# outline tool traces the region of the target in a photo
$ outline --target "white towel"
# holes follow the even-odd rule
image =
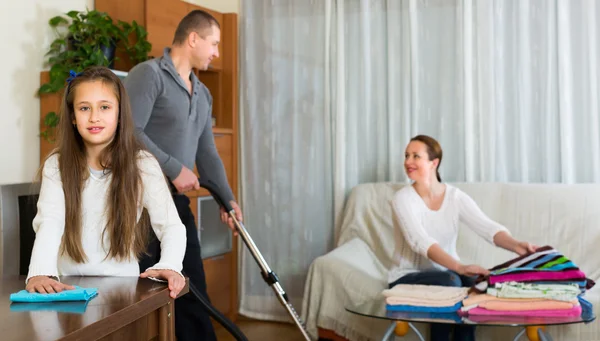
[[[387,298],[394,298],[388,301],[395,302],[412,302],[408,305],[427,306],[437,306],[441,303],[445,305],[453,305],[461,301],[466,297],[467,297],[469,288],[465,287],[452,287],[429,285],[405,284],[399,284],[390,289],[383,290],[382,294]]]

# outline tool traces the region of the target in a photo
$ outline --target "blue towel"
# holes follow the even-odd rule
[[[37,293],[30,293],[26,290],[22,290],[16,293],[10,294],[10,301],[15,302],[23,302],[34,303],[45,302],[68,301],[86,301],[97,295],[97,288],[82,288],[76,285],[74,290],[65,290],[59,293],[51,293],[47,294]]]
[[[47,302],[38,302],[25,303],[15,302],[11,303],[10,308],[10,312],[18,312],[41,311],[51,311],[60,313],[81,314],[85,313],[89,300],[87,301],[69,301]]]
[[[462,306],[462,301],[460,301],[453,306],[439,307],[413,306],[411,305],[392,305],[386,304],[387,310],[392,311],[416,312],[444,313],[449,313],[458,311]]]
[[[401,320],[416,319],[423,319],[421,320],[431,319],[440,320],[441,323],[453,322],[456,323],[463,323],[463,318],[456,312],[418,312],[400,311],[396,311],[386,310],[386,317],[393,319]]]

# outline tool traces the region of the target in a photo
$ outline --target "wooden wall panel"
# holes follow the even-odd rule
[[[95,0],[95,9],[102,12],[106,12],[111,17],[116,24],[119,20],[131,23],[131,22],[135,21],[140,25],[146,27],[145,22],[145,0],[127,0],[123,1],[105,0]],[[124,71],[130,70],[133,66],[133,64],[125,52],[120,49],[115,52],[117,59],[114,64],[114,69]]]
[[[146,28],[148,32],[148,39],[152,44],[152,48],[150,55],[154,57],[158,57],[162,56],[165,47],[171,46],[176,29],[181,19],[190,11],[189,4],[183,1],[148,0],[146,0],[146,10],[145,14]]]
[[[226,96],[223,92],[222,84],[223,80],[222,71],[201,71],[195,73],[199,79],[209,90],[213,100],[212,107],[212,114],[216,120],[216,126],[220,128],[232,128],[228,124],[231,120],[227,117],[232,115],[228,112],[224,112],[223,109],[224,105],[223,101],[223,97]]]
[[[61,104],[63,92],[62,91],[58,93],[49,94],[45,94],[40,96],[40,133],[46,131],[46,125],[44,124],[44,120],[47,113],[53,111],[58,115],[60,111]],[[44,161],[51,151],[55,148],[54,144],[47,141],[47,140],[40,136],[40,165],[42,165]],[[40,84],[43,84],[49,82],[50,76],[48,71],[44,71],[40,73]]]

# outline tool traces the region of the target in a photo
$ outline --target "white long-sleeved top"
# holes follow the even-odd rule
[[[36,237],[32,252],[27,279],[37,275],[56,276],[138,276],[140,272],[138,262],[132,254],[129,260],[118,261],[112,258],[107,258],[110,242],[108,233],[102,241],[102,234],[107,222],[106,205],[112,176],[110,172],[100,176],[95,172],[91,172],[83,187],[81,208],[82,220],[82,245],[87,258],[86,263],[76,263],[67,254],[60,254],[60,247],[65,225],[65,202],[57,154],[47,159],[43,167],[41,188],[37,205],[37,214],[33,221],[33,228],[36,233]],[[180,219],[169,189],[161,169],[156,159],[148,152],[141,152],[137,160],[141,174],[143,189],[142,201],[138,207],[138,220],[141,215],[142,209],[146,208],[149,214],[152,227],[161,244],[161,256],[159,262],[150,269],[171,269],[181,274],[183,260],[186,248],[186,230]]]
[[[456,187],[446,184],[446,190],[441,207],[437,210],[431,210],[412,186],[406,186],[394,194],[391,204],[396,222],[394,226],[395,242],[396,246],[393,257],[396,265],[388,274],[388,282],[391,283],[409,273],[434,268],[446,270],[443,266],[432,261],[427,256],[427,251],[436,242],[443,250],[456,259],[460,260],[456,250],[456,246],[460,221],[473,231],[493,245],[493,236],[500,231],[510,232],[503,226],[487,217],[473,200],[465,193]]]

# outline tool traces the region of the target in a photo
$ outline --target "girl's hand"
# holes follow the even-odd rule
[[[76,287],[69,285],[65,284],[47,276],[36,276],[31,278],[30,278],[26,286],[26,290],[30,293],[36,293],[34,292],[43,293],[58,293],[64,290],[72,290]]]
[[[157,270],[150,269],[139,275],[142,278],[146,278],[151,277],[164,280],[168,282],[168,286],[170,291],[170,296],[175,299],[180,292],[184,287],[186,283],[184,277],[172,270],[167,270],[165,269]]]
[[[472,277],[478,275],[488,275],[490,272],[486,269],[478,265],[460,265],[457,272],[461,275]]]

